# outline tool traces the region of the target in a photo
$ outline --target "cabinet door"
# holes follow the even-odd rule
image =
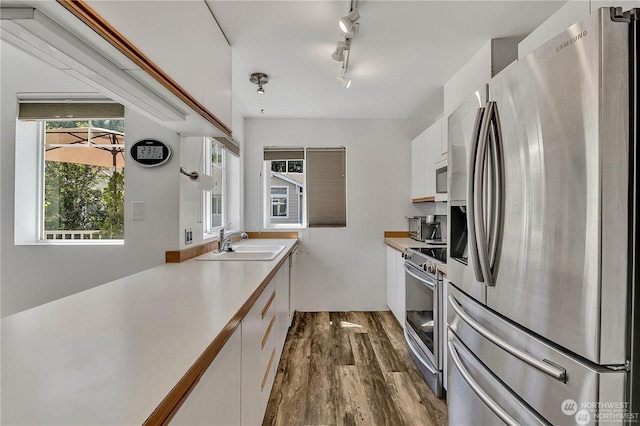
[[[442,123],[442,119],[439,119],[426,130],[425,135],[425,144],[424,177],[425,181],[424,188],[424,197],[435,197],[436,193],[435,170],[435,163],[441,160],[441,156]]]
[[[262,390],[265,369],[263,365],[264,359],[263,351],[273,351],[274,345],[268,348],[268,344],[262,345],[271,316],[269,311],[274,312],[272,297],[275,289],[275,279],[272,279],[253,306],[246,315],[242,321],[241,392],[241,425],[256,425],[261,424],[266,406],[263,402]]]
[[[395,315],[397,308],[396,271],[396,256],[397,250],[387,245],[386,247],[387,259],[386,266],[387,276],[386,280],[387,298],[387,304],[391,311]]]
[[[405,328],[406,310],[406,279],[404,265],[405,260],[402,256],[402,252],[396,251],[396,294],[397,304],[396,302],[397,310],[396,317],[403,329]]]
[[[425,196],[425,173],[424,169],[425,165],[425,132],[423,132],[412,141],[411,152],[411,169],[412,173],[411,190],[411,195],[412,199],[421,198]]]
[[[289,326],[289,259],[287,259],[277,272],[275,277],[276,283],[275,318],[275,359],[279,361]]]
[[[215,358],[170,422],[171,425],[239,425],[241,412],[241,393],[240,389],[241,377],[241,327],[238,327]]]
[[[290,257],[290,261],[291,267],[289,273],[289,313],[289,317],[288,321],[290,327],[292,322],[295,311],[295,293],[296,289],[295,285],[297,277],[298,270],[297,266],[298,258],[300,254],[300,246],[297,246],[291,254]]]

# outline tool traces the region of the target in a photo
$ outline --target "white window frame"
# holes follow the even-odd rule
[[[264,159],[263,164],[262,178],[263,210],[263,229],[305,229],[306,227],[307,220],[306,201],[306,191],[302,191],[300,202],[302,206],[302,219],[301,223],[271,223],[271,219],[285,218],[281,216],[277,217],[271,217],[272,208],[271,203],[271,194],[270,189],[271,173],[276,173],[271,171],[270,161]],[[287,219],[290,215],[289,208],[289,200],[287,197]],[[304,171],[304,185],[306,185],[306,174]],[[303,170],[305,170],[306,164],[303,159]],[[295,192],[299,194],[299,190]]]
[[[211,176],[214,167],[211,162],[212,148],[212,144],[215,143],[220,146],[222,161],[222,177],[221,208],[222,213],[221,221],[221,225],[215,227],[212,223],[212,211],[213,207],[212,198],[212,191],[203,191],[203,235],[205,239],[218,236],[220,230],[226,225],[227,215],[227,178],[226,173],[227,151],[211,138],[205,137],[203,140],[203,167],[204,173]]]
[[[271,201],[270,210],[271,219],[289,219],[289,187],[285,186],[270,186],[270,197]],[[280,199],[285,198],[285,216],[273,216],[273,208],[275,199]],[[275,189],[285,189],[285,194],[275,194],[271,193],[271,189]]]
[[[22,122],[16,119],[16,146],[15,169],[16,177],[15,192],[14,245],[58,245],[81,246],[114,245],[124,245],[126,236],[122,239],[45,239],[44,220],[45,162],[44,149],[46,141],[45,135],[46,129],[45,120],[33,122]],[[24,196],[29,193],[33,193],[33,197]]]

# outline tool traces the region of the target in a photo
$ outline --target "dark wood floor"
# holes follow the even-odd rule
[[[325,312],[315,313],[297,312],[287,338],[264,419],[263,425],[415,425],[426,426],[447,424],[446,402],[437,398],[423,380],[407,352],[404,341],[403,331],[391,313],[387,312]]]

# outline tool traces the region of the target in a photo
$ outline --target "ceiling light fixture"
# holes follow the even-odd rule
[[[267,84],[269,82],[268,77],[266,74],[262,73],[253,73],[250,77],[250,82],[258,85],[257,93],[261,95],[265,93],[263,86],[263,84]]]
[[[345,34],[349,34],[354,29],[354,25],[356,21],[360,18],[359,10],[353,7],[349,14],[345,16],[340,18],[339,23],[340,30]]]
[[[339,73],[336,79],[339,84],[345,89],[349,88],[351,84],[351,80],[345,75],[347,74],[349,58],[351,50],[351,41],[357,32],[359,25],[360,24],[354,23],[361,17],[357,8],[357,0],[351,0],[351,5],[349,14],[341,18],[339,22],[340,27],[344,34],[344,41],[338,41],[335,50],[331,56],[334,61],[341,63]]]
[[[338,41],[334,52],[331,56],[334,61],[339,62],[343,62],[345,57],[345,50],[348,50],[350,45],[350,41],[348,40],[344,40],[346,41]]]

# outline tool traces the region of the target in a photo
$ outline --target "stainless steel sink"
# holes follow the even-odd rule
[[[212,252],[203,255],[196,258],[199,261],[221,261],[225,260],[236,261],[266,261],[275,259],[284,249],[286,246],[282,245],[252,244],[233,244],[233,251],[220,253]]]

